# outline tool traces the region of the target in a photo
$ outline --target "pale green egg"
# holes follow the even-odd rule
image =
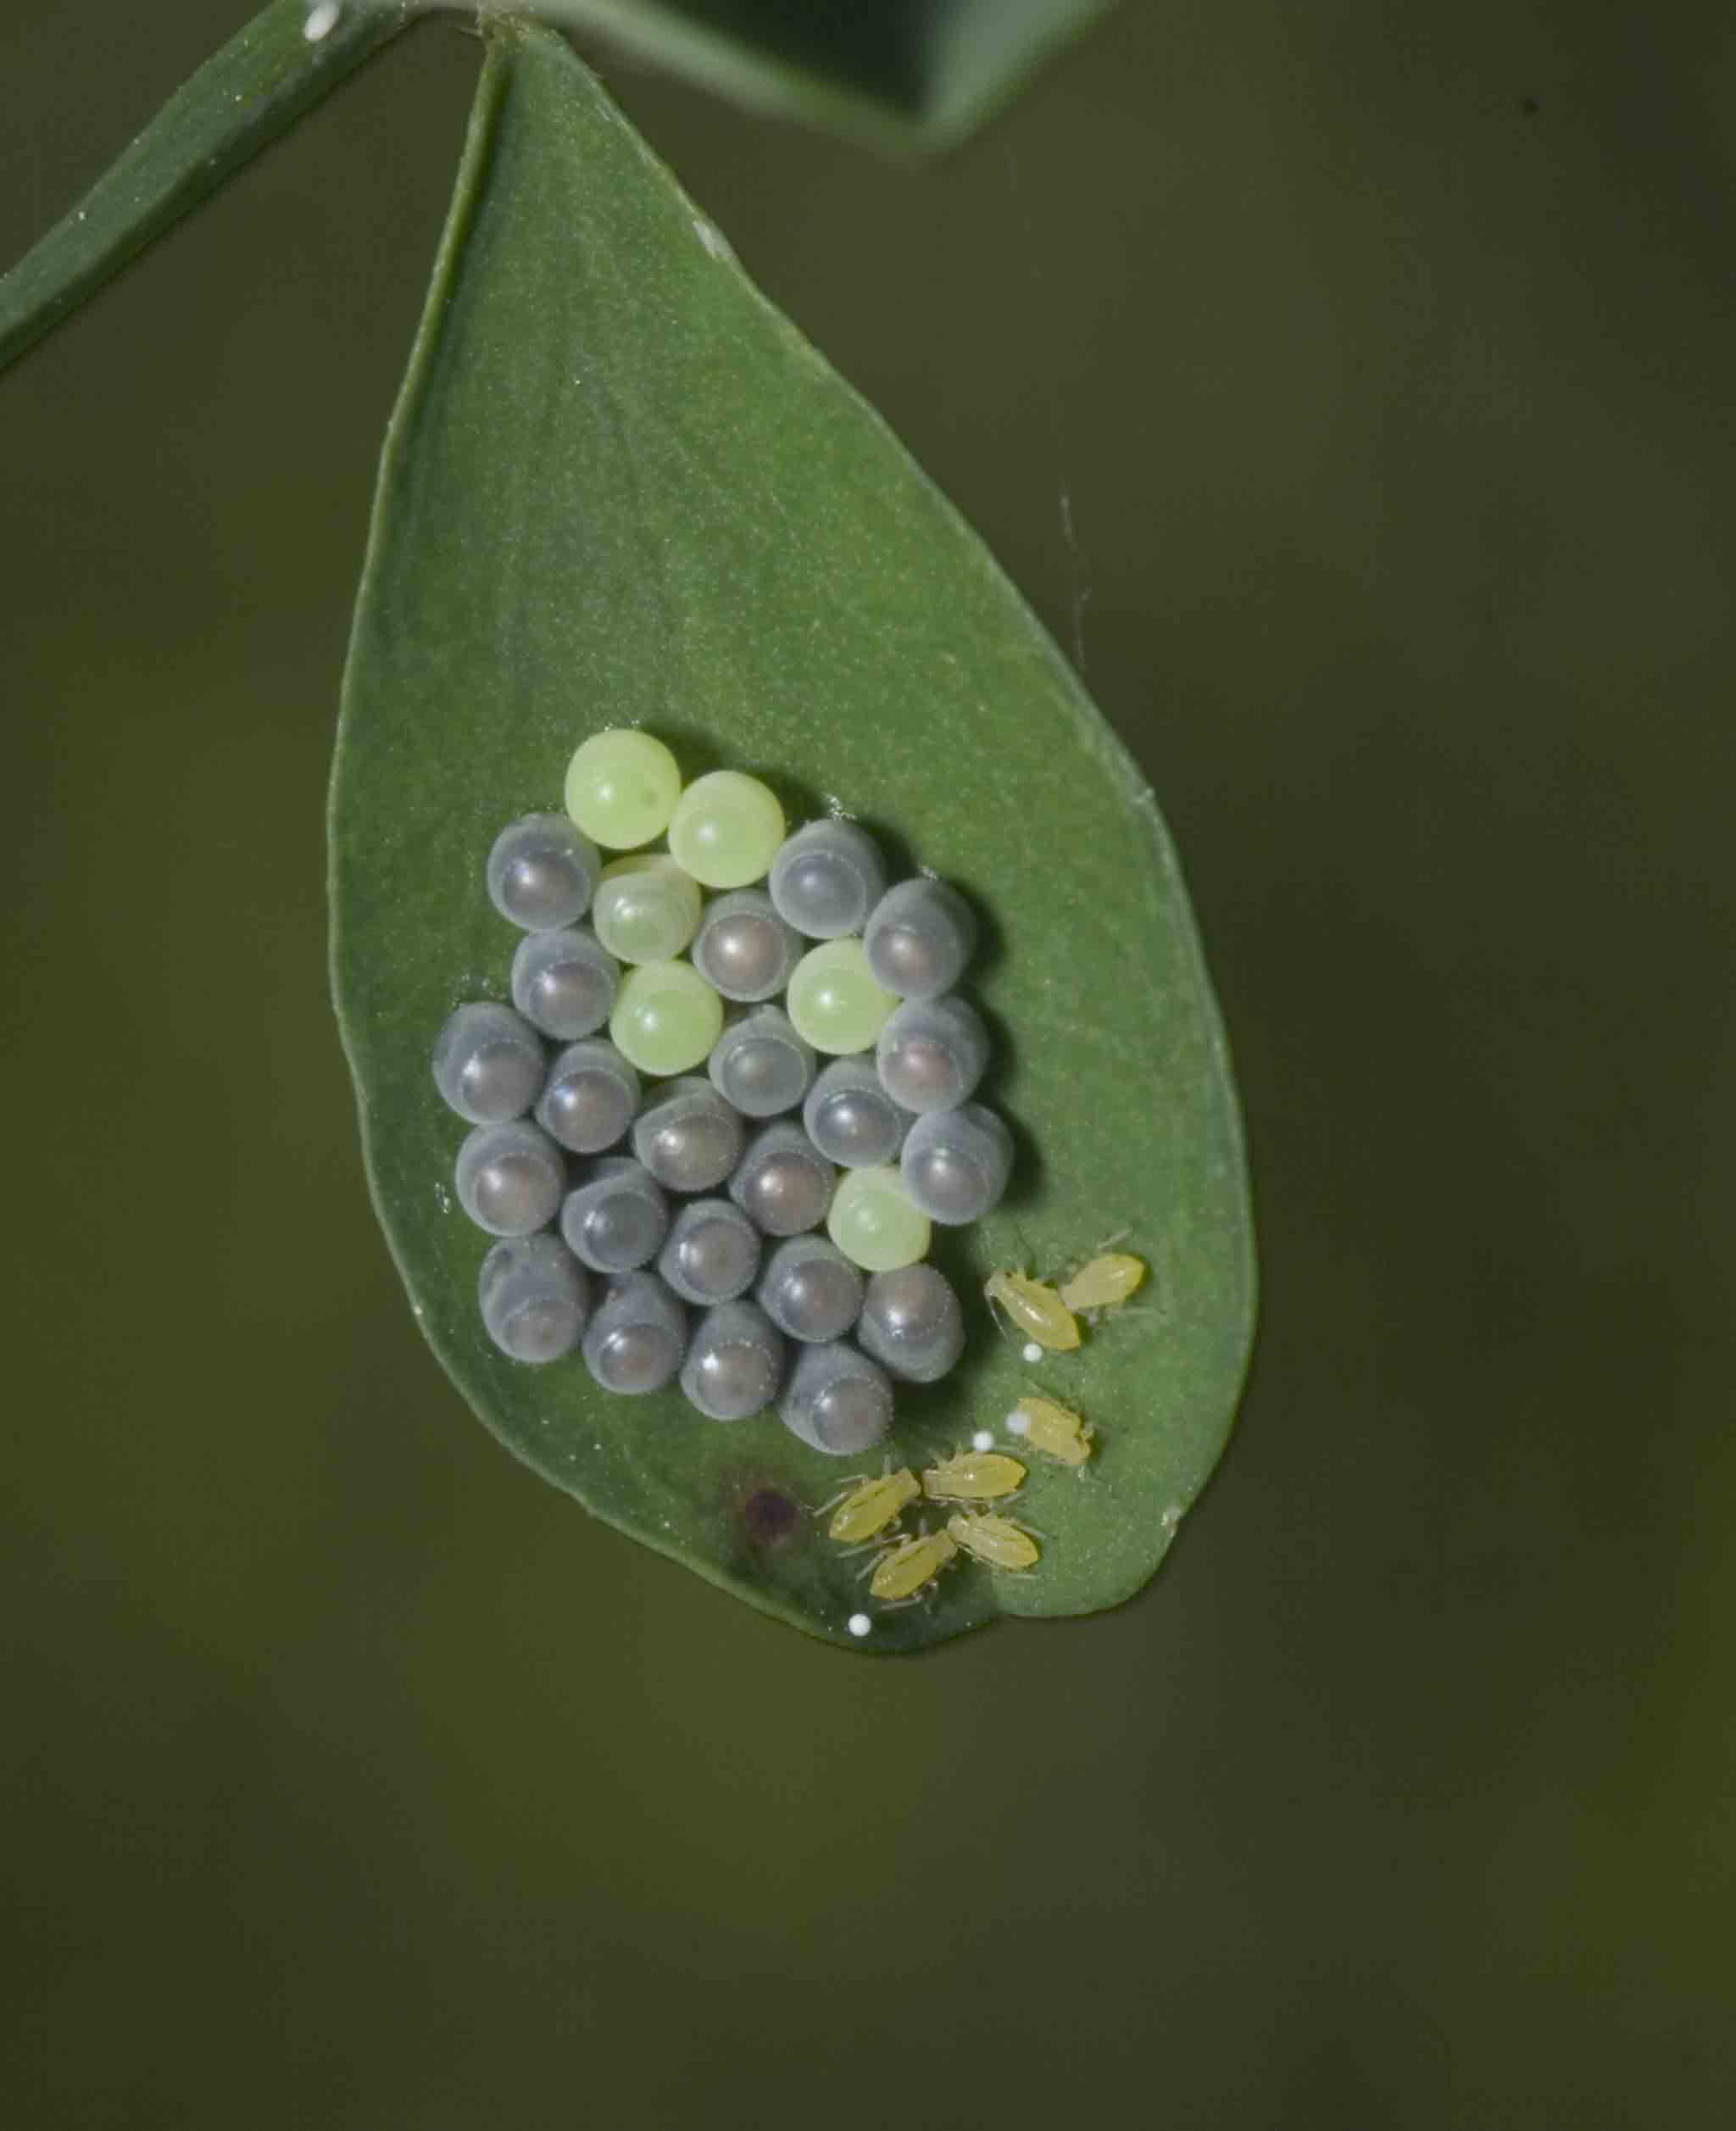
[[[788,1015],[799,1035],[817,1051],[840,1055],[872,1049],[887,1020],[900,1002],[875,979],[860,938],[846,938],[826,942],[804,955],[791,976],[786,1004]]]
[[[764,877],[785,840],[785,816],[776,795],[760,780],[739,772],[720,770],[698,778],[682,793],[669,825],[669,848],[676,860],[705,887],[715,889],[740,888]]]
[[[924,1257],[932,1235],[929,1218],[912,1202],[899,1169],[889,1165],[848,1170],[838,1180],[827,1219],[827,1230],[834,1244],[852,1261],[871,1272],[890,1271],[911,1265]]]
[[[651,842],[667,829],[681,794],[680,770],[670,748],[648,733],[629,728],[614,728],[593,735],[575,752],[566,773],[565,797],[568,815],[584,833],[605,849],[630,850]]]
[[[673,960],[688,945],[700,925],[701,898],[698,883],[666,854],[643,854],[616,860],[604,868],[593,899],[591,921],[599,943],[621,961],[634,964]]]
[[[640,1071],[659,1078],[687,1072],[704,1060],[722,1028],[723,1011],[720,994],[687,962],[661,960],[630,969],[624,978],[609,1023],[610,1037],[621,1054]]]

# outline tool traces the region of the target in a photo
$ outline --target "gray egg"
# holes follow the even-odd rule
[[[729,1184],[730,1195],[763,1232],[779,1237],[796,1234],[819,1226],[829,1207],[837,1173],[814,1147],[798,1125],[778,1121],[763,1127],[751,1140]]]
[[[736,1003],[755,1003],[772,998],[783,989],[805,946],[801,938],[779,917],[765,892],[749,888],[721,894],[709,901],[689,954],[693,965],[724,998]]]
[[[615,1274],[643,1267],[659,1254],[669,1228],[669,1209],[662,1190],[640,1163],[626,1157],[604,1157],[588,1166],[581,1182],[567,1194],[560,1208],[560,1232],[578,1259],[596,1271]]]
[[[886,890],[886,870],[876,842],[852,821],[830,819],[811,822],[786,841],[772,862],[768,884],[771,899],[778,913],[789,925],[810,938],[826,939],[860,932]]]
[[[565,1163],[559,1148],[534,1124],[522,1121],[479,1126],[465,1138],[455,1166],[455,1190],[463,1210],[477,1226],[495,1236],[522,1236],[546,1227],[555,1216],[565,1184]]]
[[[830,1455],[852,1455],[882,1440],[892,1426],[893,1401],[891,1381],[876,1364],[845,1343],[804,1346],[798,1350],[778,1408],[779,1419],[802,1441]]]
[[[865,1299],[862,1271],[827,1239],[804,1234],[783,1242],[771,1254],[755,1296],[761,1308],[780,1331],[805,1344],[838,1340],[854,1326]]]
[[[741,1160],[746,1135],[739,1116],[707,1080],[697,1076],[683,1076],[670,1082],[650,1101],[633,1126],[633,1149],[642,1163],[665,1188],[683,1193],[708,1191],[723,1182]]]
[[[706,1307],[743,1295],[753,1284],[760,1267],[762,1245],[760,1232],[739,1208],[726,1199],[705,1198],[686,1204],[676,1215],[659,1259],[658,1271],[676,1294],[687,1302]]]
[[[987,1028],[975,1008],[954,993],[931,999],[909,1001],[894,1010],[882,1029],[876,1052],[876,1070],[882,1087],[904,1109],[921,1114],[957,1107],[972,1094],[988,1065],[991,1047]]]
[[[798,1035],[786,1014],[776,1006],[764,1006],[747,1014],[726,1027],[712,1050],[707,1069],[715,1088],[738,1111],[754,1119],[773,1116],[794,1108],[802,1101],[814,1079],[817,1062],[815,1050]]]
[[[442,1027],[434,1048],[431,1064],[437,1088],[448,1107],[472,1124],[505,1122],[523,1116],[536,1100],[547,1065],[543,1045],[535,1029],[513,1010],[492,1002],[459,1005]]]
[[[654,1274],[635,1271],[611,1282],[584,1336],[582,1355],[593,1380],[607,1391],[641,1395],[663,1388],[678,1373],[687,1344],[687,1318],[682,1305]]]
[[[896,1160],[910,1116],[884,1091],[870,1055],[862,1054],[836,1059],[820,1072],[804,1101],[802,1123],[815,1145],[826,1159],[843,1167],[883,1166]]]
[[[494,1245],[484,1259],[478,1277],[478,1300],[485,1330],[497,1349],[515,1360],[541,1365],[561,1358],[579,1344],[590,1313],[588,1277],[563,1242],[550,1233],[506,1238]]]
[[[640,1100],[640,1082],[636,1071],[607,1038],[591,1038],[569,1046],[554,1058],[536,1112],[537,1123],[564,1147],[578,1155],[598,1155],[620,1143],[626,1136]]]
[[[1010,1132],[999,1117],[983,1105],[968,1103],[959,1109],[920,1117],[910,1126],[899,1165],[910,1199],[933,1221],[956,1226],[976,1221],[993,1210],[1003,1196],[1011,1171],[1014,1151]]]
[[[523,1016],[543,1033],[564,1043],[591,1036],[606,1024],[614,1006],[620,980],[620,966],[587,926],[571,926],[527,934],[515,951],[510,979],[514,1004]]]
[[[955,889],[942,881],[921,876],[895,885],[879,900],[864,929],[864,948],[873,976],[887,989],[907,999],[929,999],[953,988],[963,974],[976,943],[976,924],[970,908]]]
[[[934,1382],[948,1374],[961,1355],[965,1338],[962,1310],[956,1292],[938,1269],[928,1262],[918,1262],[894,1271],[875,1274],[869,1282],[855,1337],[864,1351],[896,1376],[919,1383]]]
[[[587,910],[602,869],[598,849],[565,815],[532,814],[513,822],[497,837],[486,864],[487,893],[501,915],[528,932],[569,926]]]
[[[750,1303],[732,1299],[706,1310],[695,1329],[681,1371],[681,1387],[688,1401],[707,1417],[721,1422],[736,1421],[762,1410],[776,1399],[783,1372],[784,1343],[762,1311]]]

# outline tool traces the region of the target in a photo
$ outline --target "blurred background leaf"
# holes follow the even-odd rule
[[[962,138],[1004,104],[1048,56],[1104,14],[1113,0],[537,0],[533,11],[543,19],[721,93],[748,109],[802,120],[898,152],[943,147]]]
[[[170,93],[135,139],[114,159],[78,205],[39,236],[22,259],[0,275],[0,368],[14,359],[301,117],[405,25],[409,10],[397,0],[379,5],[349,0],[320,39],[309,39],[307,0],[275,0]]]
[[[620,51],[714,89],[751,109],[795,117],[891,149],[934,149],[961,137],[1005,100],[1049,51],[1103,12],[1110,0],[885,0],[885,4],[814,6],[804,0],[526,0],[518,11],[607,42]],[[320,100],[418,13],[465,14],[439,0],[342,0],[316,14],[309,0],[275,0],[180,85],[82,199],[0,276],[0,368],[11,362]]]
[[[368,70],[4,382],[6,1104],[14,1128],[1,1784],[9,1869],[3,2115],[31,2128],[376,2131],[604,2117],[693,2131],[737,2117],[883,2127],[887,2094],[841,2068],[892,2064],[910,2113],[1046,2124],[1125,2084],[1212,2131],[1394,2121],[1411,2131],[1722,2130],[1736,2088],[1730,2026],[1736,1210],[1730,716],[1736,44],[1728,9],[1483,1],[1366,8],[1124,7],[946,164],[910,173],[619,66],[608,81],[779,304],[885,415],[1029,593],[1166,799],[1232,1032],[1261,1199],[1261,1346],[1232,1450],[1148,1595],[1100,1619],[997,1628],[910,1666],[847,1664],[598,1527],[499,1455],[419,1340],[369,1207],[325,978],[323,785],[379,444],[419,312],[476,69],[476,41],[437,27]],[[14,257],[234,25],[227,0],[115,10],[72,53],[64,6],[22,0],[0,34],[0,253]]]

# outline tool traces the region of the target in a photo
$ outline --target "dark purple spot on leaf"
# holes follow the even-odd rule
[[[799,1505],[776,1488],[761,1488],[745,1498],[740,1513],[749,1540],[758,1545],[771,1545],[787,1537],[795,1527],[800,1515]]]

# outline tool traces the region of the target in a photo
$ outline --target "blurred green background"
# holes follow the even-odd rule
[[[420,1343],[370,1216],[324,977],[322,786],[374,465],[445,203],[479,47],[452,25],[418,31],[0,384],[11,1296],[3,1805],[9,1889],[0,2117],[26,2130],[233,2127],[1019,2123],[1137,2113],[1179,2126],[1707,2127],[1732,2120],[1733,1604],[1731,613],[1736,32],[1724,7],[1187,0],[1126,6],[948,164],[905,171],[605,64],[622,101],[778,301],[885,413],[1049,618],[1155,781],[1187,865],[1238,1061],[1263,1227],[1264,1330],[1237,1439],[1155,1586],[1113,1616],[993,1630],[916,1663],[870,1663],[809,1644],[614,1535],[513,1464],[466,1412]],[[226,0],[92,11],[14,0],[0,36],[0,256],[21,252],[243,14]]]

